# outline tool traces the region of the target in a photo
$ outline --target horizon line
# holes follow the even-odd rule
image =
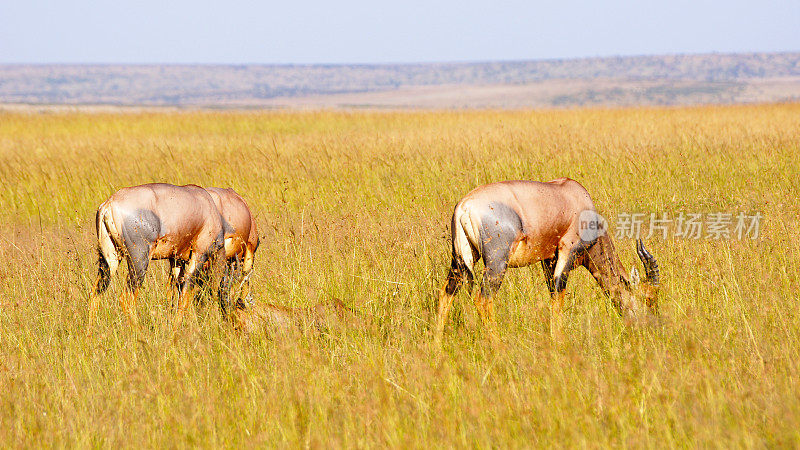
[[[796,50],[766,51],[748,51],[732,52],[728,51],[700,52],[655,53],[647,54],[611,54],[607,55],[553,58],[478,60],[459,60],[388,62],[338,62],[290,63],[286,62],[274,63],[257,63],[253,62],[239,63],[197,62],[0,62],[0,66],[174,66],[243,67],[268,67],[272,66],[289,67],[364,67],[397,66],[450,65],[494,64],[510,64],[544,62],[557,62],[608,59],[631,59],[653,57],[672,57],[758,55],[775,55],[800,54],[800,49]]]

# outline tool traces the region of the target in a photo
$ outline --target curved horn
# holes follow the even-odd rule
[[[641,239],[637,239],[637,253],[644,266],[645,272],[645,279],[643,283],[645,291],[645,302],[654,312],[658,313],[658,302],[657,300],[659,288],[659,269],[658,264],[654,256],[647,251]]]
[[[644,281],[653,285],[659,285],[659,268],[655,257],[645,248],[642,239],[637,239],[637,253],[644,266],[646,276]]]

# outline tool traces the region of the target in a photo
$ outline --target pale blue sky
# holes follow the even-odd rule
[[[678,0],[648,1],[618,0],[599,2],[575,0],[479,2],[470,0],[373,2],[348,0],[330,1],[306,0],[280,2],[184,0],[98,1],[0,0],[0,63],[363,63],[548,59],[598,56],[719,52],[800,51],[800,0]]]

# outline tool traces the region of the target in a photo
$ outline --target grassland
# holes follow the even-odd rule
[[[208,447],[237,445],[335,447],[563,447],[639,446],[646,447],[795,447],[800,445],[800,362],[799,243],[800,104],[762,106],[524,112],[314,113],[228,113],[44,114],[4,113],[0,116],[0,405],[0,442],[3,446]],[[483,336],[466,293],[460,296],[439,357],[431,344],[430,323],[448,260],[448,220],[454,203],[475,185],[501,179],[549,179],[568,175],[585,185],[606,217],[633,211],[760,211],[764,218],[758,240],[648,240],[662,267],[661,328],[627,329],[583,269],[571,277],[563,343],[549,338],[547,292],[539,266],[510,271],[496,301],[502,351],[493,351]],[[105,299],[94,334],[86,335],[87,301],[96,274],[93,220],[95,207],[119,187],[154,181],[232,186],[251,203],[263,234],[253,281],[256,301],[303,307],[336,295],[366,317],[365,326],[325,333],[305,332],[298,338],[241,337],[222,324],[214,305],[196,307],[176,342],[170,341],[170,302],[163,263],[153,264],[138,303],[142,332],[134,333],[115,302],[122,276]],[[636,263],[631,239],[616,241],[626,267]]]

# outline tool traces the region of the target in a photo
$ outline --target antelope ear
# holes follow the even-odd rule
[[[631,285],[635,287],[636,286],[640,283],[640,276],[638,271],[636,267],[635,266],[631,268],[630,275],[630,279]]]

